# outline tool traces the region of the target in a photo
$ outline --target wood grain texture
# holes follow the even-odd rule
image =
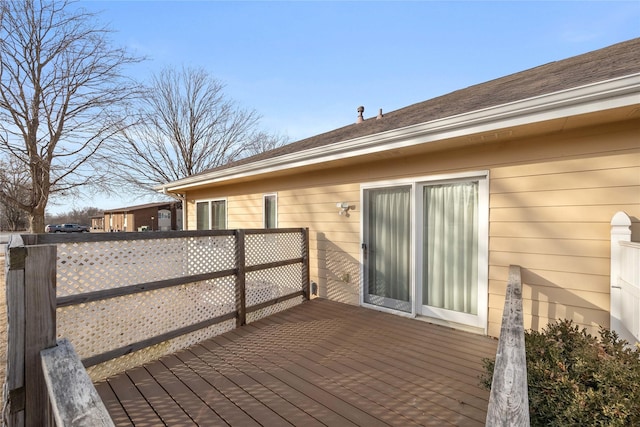
[[[57,346],[41,351],[42,367],[57,426],[97,427],[104,426],[115,426],[107,410],[91,381],[77,354],[68,340],[64,339],[58,341]]]
[[[128,424],[122,413],[127,413],[135,425],[174,425],[166,418],[182,419],[186,413],[191,420],[212,420],[207,425],[251,426],[255,425],[312,426],[484,426],[489,393],[478,385],[478,376],[483,372],[482,359],[495,354],[496,340],[389,314],[321,299],[314,299],[229,332],[195,346],[110,379],[97,385],[107,407]],[[149,418],[148,423],[140,414],[160,414],[161,420]]]
[[[525,345],[524,334],[522,300],[522,287],[519,266],[511,266],[509,272],[509,278],[498,347],[495,361],[491,391],[486,421],[487,426],[530,426]]]

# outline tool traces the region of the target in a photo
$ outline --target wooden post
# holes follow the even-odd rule
[[[501,426],[527,427],[530,425],[525,345],[523,318],[521,274],[519,266],[509,266],[509,276],[501,328],[493,375],[490,397],[485,425],[490,427]]]
[[[23,246],[21,237],[9,243],[7,251],[8,268],[6,276],[9,354],[8,355],[7,383],[9,391],[9,416],[7,421],[10,427],[17,426],[35,426],[39,427],[53,425],[45,382],[40,362],[40,351],[55,345],[56,275],[56,246]]]
[[[5,250],[6,276],[5,274],[7,315],[7,336],[8,342],[6,384],[8,395],[5,402],[5,420],[9,427],[24,426],[25,391],[24,386],[24,370],[25,308],[24,285],[24,275],[26,251],[21,237],[13,234]]]
[[[44,426],[53,425],[51,415],[47,389],[41,365],[40,352],[56,345],[56,246],[52,245],[44,246],[28,246],[25,262],[25,306],[26,310],[25,325],[25,426]]]
[[[51,400],[57,426],[70,426],[77,425],[97,427],[115,426],[109,414],[72,345],[67,339],[61,339],[57,346],[41,351],[42,368]]]
[[[245,230],[237,230],[236,233],[236,271],[237,269],[235,286],[236,290],[236,311],[237,315],[236,320],[236,326],[239,327],[246,324],[246,282],[245,271],[246,265],[245,242]]]
[[[302,270],[302,289],[304,294],[303,298],[306,300],[310,300],[310,292],[309,288],[310,284],[310,265],[309,242],[309,229],[305,227],[302,231],[302,255],[303,259]]]

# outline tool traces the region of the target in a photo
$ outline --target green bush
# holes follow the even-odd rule
[[[626,341],[619,339],[616,333],[603,328],[599,330],[600,339],[594,337],[568,320],[561,320],[547,326],[542,332],[529,331],[525,332],[529,403],[531,426],[640,426],[640,347],[629,348]],[[485,373],[481,378],[482,385],[490,390],[494,364],[494,359],[484,359]]]

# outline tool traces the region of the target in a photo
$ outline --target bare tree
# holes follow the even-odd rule
[[[6,194],[10,195],[10,197],[0,199],[0,229],[5,229],[11,231],[25,230],[27,222],[27,217],[26,212],[20,209],[14,201],[26,201],[30,193],[30,182],[28,172],[19,164],[14,160],[0,160],[0,192]]]
[[[92,157],[106,140],[126,126],[116,112],[136,94],[136,85],[122,75],[123,67],[141,60],[131,56],[123,49],[110,47],[108,36],[110,31],[96,22],[96,16],[76,7],[73,2],[62,0],[2,0],[0,4],[0,150],[20,163],[29,174],[30,196],[25,200],[17,200],[10,194],[0,189],[0,200],[6,200],[28,213],[30,232],[44,232],[44,217],[47,204],[51,195],[76,191],[82,186],[99,180],[91,164]]]
[[[281,144],[284,139],[257,130],[260,117],[255,111],[240,108],[224,95],[224,85],[203,69],[189,68],[176,69],[167,68],[153,77],[150,87],[145,92],[143,103],[135,114],[137,125],[124,130],[117,144],[110,144],[110,163],[116,166],[120,179],[137,187],[142,193],[149,192],[159,185],[205,171],[237,159],[253,150]]]

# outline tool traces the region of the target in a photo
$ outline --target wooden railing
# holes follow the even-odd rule
[[[499,340],[494,367],[493,376],[486,422],[486,426],[530,426],[526,361],[523,315],[521,274],[519,266],[510,266],[508,282]]]
[[[631,242],[631,219],[623,212],[617,212],[611,220],[611,286],[610,327],[622,338],[632,345],[640,341],[640,242]]]
[[[51,362],[59,352],[68,359],[70,367],[77,365],[64,346],[55,346],[58,337],[56,313],[76,306],[80,308],[116,301],[107,307],[120,307],[124,297],[126,301],[141,296],[144,307],[155,315],[164,311],[156,300],[149,306],[149,295],[174,289],[181,298],[189,298],[197,287],[204,289],[197,294],[201,308],[205,304],[225,313],[83,357],[81,364],[90,367],[171,340],[204,330],[212,325],[235,320],[235,327],[246,324],[248,316],[297,297],[309,299],[309,242],[307,229],[276,229],[272,230],[234,230],[186,232],[108,233],[76,235],[26,235],[12,240],[7,247],[7,272],[6,276],[9,348],[7,378],[8,393],[6,422],[10,426],[52,426],[54,417],[62,417],[59,407],[73,404],[67,401],[57,404],[60,377],[51,373]],[[119,283],[96,290],[56,296],[57,275],[67,285],[72,281],[77,289],[84,289],[89,278],[88,270],[99,271],[90,277],[93,282],[102,282],[109,277],[115,277]],[[289,292],[290,284],[275,292],[276,285],[270,283],[280,270],[294,268],[297,284],[293,284],[294,292]],[[158,256],[154,249],[137,257],[135,248],[153,246],[153,241],[160,241],[160,247],[171,246],[173,251],[166,256]],[[191,306],[180,306],[185,319],[194,319],[196,310]],[[125,242],[124,248],[115,248],[116,255],[110,258],[105,253],[114,242]],[[154,278],[170,272],[167,279],[136,281],[138,270],[140,277]],[[133,329],[139,329],[135,317],[146,313],[131,312]],[[223,250],[228,260],[221,262],[214,257]],[[104,244],[98,256],[91,243]],[[291,249],[290,236],[294,236],[299,247]],[[222,298],[214,295],[217,290],[228,292]],[[164,306],[178,305],[165,297]],[[262,241],[265,246],[262,253],[255,253]],[[96,331],[90,328],[93,334],[106,334],[114,331]],[[174,239],[183,239],[176,245],[169,242]],[[284,255],[275,253],[284,245]],[[172,325],[178,320],[169,318],[167,324]],[[256,299],[256,286],[262,294]],[[263,291],[266,285],[270,285],[268,294]],[[54,404],[53,412],[48,403],[50,399]],[[69,275],[63,276],[62,270],[69,270]],[[67,325],[67,330],[73,331],[74,325]],[[247,249],[247,240],[254,242]],[[218,303],[222,299],[233,303]],[[86,383],[80,374],[78,381]]]
[[[79,358],[68,340],[62,339],[53,347],[41,351],[41,356],[43,372],[55,422],[57,426],[111,427],[115,425]]]

